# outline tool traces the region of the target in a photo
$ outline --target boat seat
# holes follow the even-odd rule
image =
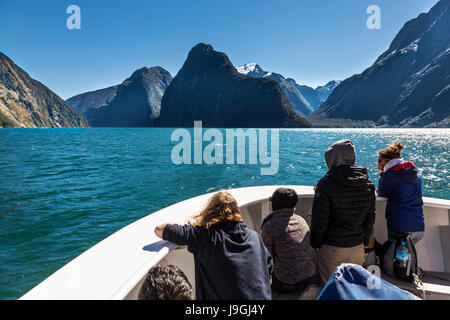
[[[434,300],[449,299],[450,295],[450,273],[446,272],[438,272],[424,271],[424,275],[421,280],[423,284],[423,288],[425,292],[425,298],[423,295],[423,291],[419,289],[413,284],[409,282],[394,278],[382,272],[382,279],[402,289],[410,292],[425,300]]]
[[[272,292],[272,300],[314,300],[317,298],[321,291],[321,287],[319,285],[315,284],[311,284],[303,291],[296,291],[292,293],[280,293],[273,291]]]
[[[439,233],[441,245],[442,254],[445,270],[446,272],[450,272],[450,226],[439,226]],[[449,211],[449,220],[450,218],[450,209]]]
[[[424,271],[424,277],[422,278],[425,294],[425,300],[434,300],[449,299],[450,293],[450,273],[446,272],[436,272]],[[316,284],[310,284],[303,292],[299,291],[291,293],[279,293],[272,290],[272,300],[315,300],[321,292],[321,286]],[[423,292],[411,283],[390,276],[386,274],[382,273],[382,279],[402,289],[410,292],[423,299]]]

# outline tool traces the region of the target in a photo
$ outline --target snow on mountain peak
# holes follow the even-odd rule
[[[242,66],[240,66],[236,68],[239,73],[248,75],[249,73],[256,74],[261,74],[265,73],[257,63],[249,63]]]

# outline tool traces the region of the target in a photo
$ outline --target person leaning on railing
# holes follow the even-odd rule
[[[389,239],[394,239],[405,233],[409,233],[414,244],[420,241],[424,235],[425,225],[423,209],[422,192],[422,182],[414,163],[410,161],[404,161],[400,153],[403,149],[402,143],[393,143],[387,148],[379,151],[378,168],[380,172],[380,178],[377,191],[378,196],[388,197],[385,215],[387,220],[388,236]]]
[[[248,228],[242,220],[242,215],[239,207],[235,199],[229,192],[221,191],[212,195],[203,211],[195,217],[194,225],[188,224],[182,225],[167,223],[156,227],[155,234],[159,237],[179,245],[187,245],[187,250],[194,254],[196,299],[203,300],[271,300],[270,282],[273,269],[273,259],[258,233]]]

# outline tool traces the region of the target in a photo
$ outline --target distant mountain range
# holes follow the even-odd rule
[[[196,61],[198,68],[205,64],[210,64],[210,71],[215,75],[209,75],[209,80],[213,76],[217,76],[217,81],[210,82],[207,91],[209,95],[205,94],[206,90],[195,87],[186,79],[195,75],[196,70],[183,70],[177,80],[176,90],[180,90],[180,83],[184,81],[191,86],[191,92],[178,92],[177,103],[185,109],[178,107],[168,113],[163,112],[161,119],[159,119],[163,95],[172,80],[171,74],[159,67],[143,68],[137,71],[120,85],[81,94],[68,99],[67,102],[83,113],[89,121],[90,125],[95,127],[112,126],[116,127],[121,126],[179,126],[181,122],[185,126],[192,126],[194,120],[186,116],[189,109],[186,104],[207,104],[202,112],[198,106],[194,106],[192,111],[197,120],[202,120],[207,124],[211,118],[219,118],[223,121],[228,121],[226,125],[217,121],[217,126],[251,126],[262,127],[265,122],[260,120],[260,116],[252,115],[249,121],[249,115],[234,115],[230,110],[238,108],[243,111],[242,105],[253,103],[261,104],[261,100],[267,100],[274,94],[274,105],[285,116],[277,115],[281,120],[277,122],[276,118],[273,118],[274,126],[309,126],[309,122],[291,112],[292,107],[300,115],[310,114],[313,110],[301,95],[292,83],[280,75],[272,73],[270,77],[250,75],[246,78],[269,78],[280,84],[288,101],[285,100],[277,89],[275,84],[269,85],[238,88],[241,83],[228,80],[245,78],[235,71],[230,72],[228,68],[213,66],[208,55],[204,55],[205,61],[201,60]],[[236,92],[227,92],[231,85],[245,96],[242,101],[235,101]],[[256,88],[260,92],[263,88],[267,88],[263,99],[254,97]],[[213,50],[217,56],[221,56],[228,67],[233,66],[226,56]],[[212,98],[215,96],[222,97],[222,101],[217,101]],[[226,120],[223,115],[230,112],[230,119]],[[220,104],[220,112],[211,116],[211,111],[216,113]],[[175,118],[180,117],[182,112],[183,121]],[[264,101],[262,108],[268,107]],[[260,84],[268,81],[255,81]],[[233,106],[227,100],[233,100]],[[259,107],[255,104],[252,110]],[[173,108],[167,105],[164,109]],[[213,88],[213,82],[218,86]],[[202,45],[194,47],[200,49]],[[288,106],[291,100],[292,106]]]
[[[347,119],[360,121],[369,120],[378,126],[411,127],[450,127],[450,0],[441,0],[427,13],[422,13],[416,18],[407,22],[399,32],[390,45],[389,49],[379,56],[373,65],[361,73],[353,76],[341,82],[323,104],[309,116],[314,121],[329,119]]]
[[[320,106],[328,97],[333,90],[339,83],[341,81],[330,81],[324,86],[320,86],[315,89],[305,85],[298,85],[295,80],[291,78],[286,78],[280,74],[263,70],[257,63],[250,63],[237,67],[238,72],[257,78],[269,78],[279,83],[284,92],[287,99],[291,102],[294,109],[300,116],[307,116]]]
[[[84,114],[92,110],[95,110],[101,107],[109,104],[114,98],[120,85],[116,85],[110,87],[89,92],[80,94],[70,98],[65,101]]]
[[[139,69],[128,79],[121,84],[98,90],[77,95],[67,100],[67,102],[85,115],[91,125],[95,127],[102,126],[141,126],[168,125],[167,119],[157,120],[161,109],[161,101],[164,93],[172,79],[169,73],[160,67]],[[338,82],[333,81],[326,85],[315,89],[305,86],[300,86],[291,78],[286,79],[280,74],[264,71],[256,64],[249,64],[236,68],[239,73],[255,78],[266,78],[276,81],[282,89],[286,98],[291,103],[294,110],[298,115],[303,116],[309,115],[313,110],[309,103],[298,90],[309,88],[313,93],[315,101],[319,104],[323,102]],[[195,99],[194,95],[199,94],[194,92],[189,99]],[[305,123],[303,119],[301,126]]]
[[[266,77],[256,78],[239,73],[225,54],[214,50],[212,46],[201,43],[192,48],[183,66],[166,90],[162,99],[160,116],[156,122],[156,126],[179,127],[191,127],[195,120],[203,120],[203,127],[307,127],[311,124],[304,118],[299,116],[294,110],[291,103],[287,100],[283,91],[278,83]]]
[[[293,108],[298,114],[302,116],[306,116],[313,112],[313,109],[305,98],[301,94],[296,87],[295,80],[293,84],[293,82],[288,81],[280,74],[271,72],[263,71],[259,65],[255,63],[251,63],[243,66],[238,67],[237,69],[241,74],[245,74],[255,78],[268,78],[273,80],[277,82],[281,87],[286,97],[291,103]]]
[[[134,127],[164,126],[169,127],[192,126],[195,120],[202,120],[204,127],[308,127],[312,124],[321,126],[348,125],[399,127],[450,127],[450,0],[441,0],[427,12],[405,24],[391,43],[389,49],[379,56],[372,66],[362,72],[342,81],[331,81],[314,89],[308,86],[297,84],[295,80],[277,73],[265,71],[256,63],[251,63],[235,68],[225,53],[215,51],[212,46],[201,43],[192,48],[182,68],[174,78],[162,67],[142,68],[137,70],[121,84],[98,90],[81,94],[64,101],[41,83],[33,79],[4,54],[0,52],[0,127],[84,127],[89,126]]]
[[[19,67],[8,57],[4,54],[0,52],[0,127],[85,127],[89,126],[84,116],[78,111],[73,108],[58,96],[41,83],[31,78],[24,70]]]
[[[332,80],[323,86],[319,86],[314,89],[311,87],[304,85],[300,85],[296,84],[297,89],[304,97],[315,111],[322,103],[326,101],[329,96],[341,81],[337,80]],[[292,80],[290,81],[296,82],[292,79],[288,78],[288,81]]]
[[[98,127],[148,127],[154,125],[154,120],[159,117],[161,106],[161,99],[172,78],[169,72],[160,67],[154,67],[148,68],[144,67],[136,71],[120,85],[78,95],[66,101],[84,113],[91,126]]]

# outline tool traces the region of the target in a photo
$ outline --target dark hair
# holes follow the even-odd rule
[[[143,282],[138,295],[138,300],[194,300],[194,291],[186,276],[181,269],[173,265],[164,266],[158,265],[149,270]]]
[[[298,201],[298,196],[295,190],[286,188],[278,188],[269,199],[272,203],[272,208],[274,211],[285,208],[294,208],[296,205]]]
[[[401,154],[399,153],[403,150],[404,146],[400,143],[398,142],[394,142],[387,148],[380,151],[379,152],[379,158],[382,158],[386,160],[390,160],[398,158],[401,158]]]

